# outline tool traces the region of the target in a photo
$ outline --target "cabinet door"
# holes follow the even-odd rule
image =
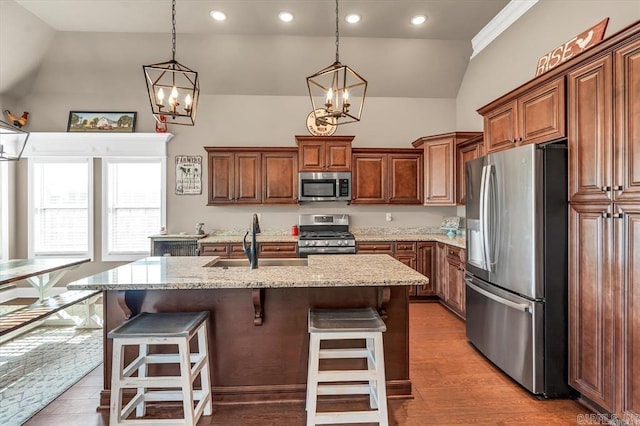
[[[386,241],[373,241],[369,242],[356,242],[357,252],[359,254],[386,254],[393,255],[393,243]]]
[[[437,247],[436,251],[437,255],[437,277],[435,289],[437,296],[442,300],[446,302],[448,299],[448,270],[446,258],[446,244],[442,243],[437,243]]]
[[[335,141],[327,141],[324,148],[325,152],[324,168],[326,171],[339,172],[344,172],[351,171],[351,161],[352,157],[351,152],[351,142]]]
[[[245,153],[235,153],[235,203],[242,203],[255,204],[261,202],[261,154],[257,152],[251,152]]]
[[[219,256],[223,258],[229,257],[229,245],[226,243],[202,243],[200,246],[200,256]]]
[[[388,185],[389,191],[388,198],[388,202],[394,204],[422,204],[423,192],[423,185],[422,156],[420,152],[415,154],[389,154],[387,159],[388,173]]]
[[[299,162],[300,166],[299,171],[306,172],[317,172],[324,171],[325,163],[325,157],[324,142],[318,141],[310,142],[306,141],[304,142],[299,142],[298,150],[299,154]]]
[[[418,242],[417,247],[417,263],[416,270],[427,277],[430,280],[428,285],[417,286],[416,296],[424,296],[433,295],[435,292],[437,277],[437,268],[436,243],[432,242]]]
[[[512,101],[487,113],[484,117],[485,147],[486,153],[490,153],[513,147],[516,142],[517,134],[516,125],[517,127],[517,101]]]
[[[297,257],[297,244],[293,242],[287,243],[270,242],[268,243],[259,243],[259,257],[270,258],[290,258]]]
[[[352,192],[353,203],[361,203],[378,204],[387,202],[387,181],[386,177],[387,163],[387,156],[384,154],[355,154],[353,159]]]
[[[448,279],[447,292],[447,304],[454,310],[464,316],[465,307],[464,304],[464,270],[462,266],[462,260],[460,254],[461,249],[455,247],[447,246],[446,251],[447,275]]]
[[[612,219],[618,228],[616,234],[620,242],[618,246],[621,252],[617,259],[616,269],[620,280],[619,286],[623,293],[621,318],[623,322],[621,329],[624,334],[620,340],[623,364],[622,369],[622,419],[626,415],[630,418],[640,419],[640,204],[621,204],[619,207],[622,214],[622,219]]]
[[[454,147],[455,139],[451,137],[439,140],[429,141],[424,144],[425,182],[425,205],[455,205],[454,167],[455,156]]]
[[[614,398],[615,346],[614,331],[616,310],[614,306],[614,276],[612,269],[613,251],[613,219],[604,218],[603,214],[611,214],[610,205],[578,205],[570,207],[569,278],[569,384],[588,398],[610,412],[614,412],[615,403]]]
[[[467,142],[459,144],[456,147],[456,203],[463,205],[465,204],[466,193],[465,172],[465,162],[481,157],[483,153],[482,137],[479,137]]]
[[[296,204],[298,191],[298,154],[295,150],[290,152],[265,152],[262,156],[262,200],[264,204]]]
[[[522,95],[518,100],[518,142],[521,144],[543,142],[561,138],[566,135],[565,110],[565,93],[564,76]]]
[[[612,198],[611,194],[612,166],[612,74],[611,56],[606,56],[590,63],[568,74],[568,123],[569,131],[568,138],[569,160],[569,197],[571,202],[609,202]]]
[[[234,202],[235,193],[234,164],[234,155],[231,153],[220,153],[216,152],[208,154],[208,171],[209,178],[208,205],[225,203],[225,204]]]
[[[640,39],[614,52],[614,65],[616,96],[615,115],[616,119],[615,138],[614,180],[612,189],[616,200],[621,201],[640,201]]]

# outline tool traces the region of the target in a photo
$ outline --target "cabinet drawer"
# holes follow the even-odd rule
[[[396,242],[395,245],[395,252],[398,254],[402,252],[416,252],[416,242]]]
[[[225,243],[205,243],[201,245],[200,255],[205,256],[215,256],[228,257],[229,253],[229,245]]]
[[[464,255],[461,253],[463,250],[457,247],[451,246],[447,246],[446,249],[446,253],[447,261],[451,262],[452,263],[463,263],[464,261]]]
[[[260,256],[267,257],[297,257],[297,243],[259,243],[259,250]]]
[[[357,243],[357,253],[362,254],[393,254],[393,242],[364,242],[360,243]]]
[[[229,257],[233,259],[240,258],[246,258],[246,255],[243,250],[243,244],[241,243],[230,243],[229,246]]]

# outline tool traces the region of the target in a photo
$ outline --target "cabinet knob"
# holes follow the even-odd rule
[[[600,190],[603,192],[607,192],[611,191],[611,186],[601,186]]]
[[[616,185],[618,186],[614,186],[613,189],[613,190],[618,191],[619,191],[623,190],[623,186],[621,185]]]

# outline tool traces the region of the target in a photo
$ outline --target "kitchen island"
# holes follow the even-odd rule
[[[387,325],[384,339],[387,386],[389,398],[410,398],[409,353],[408,286],[429,284],[427,278],[388,255],[312,255],[305,259],[260,259],[258,269],[250,270],[247,261],[214,257],[149,257],[69,284],[68,289],[98,289],[104,291],[104,367],[105,387],[101,396],[101,408],[109,406],[112,346],[106,334],[136,312],[210,311],[209,335],[212,390],[214,403],[301,401],[305,399],[308,347],[307,312],[309,308],[343,308],[374,307],[380,312]]]

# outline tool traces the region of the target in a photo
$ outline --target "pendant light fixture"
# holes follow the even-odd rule
[[[335,62],[331,65],[306,78],[313,111],[317,124],[326,125],[338,125],[360,121],[364,100],[366,95],[367,81],[347,65],[341,64],[339,58],[339,7],[338,0],[336,0],[336,47]]]
[[[0,161],[16,161],[20,159],[25,147],[30,134],[29,132],[24,131],[5,122],[0,119]]]
[[[158,123],[189,125],[194,126],[199,96],[199,88],[198,73],[192,70],[176,61],[176,1],[172,0],[172,60],[165,62],[143,66],[148,94],[153,114]]]

